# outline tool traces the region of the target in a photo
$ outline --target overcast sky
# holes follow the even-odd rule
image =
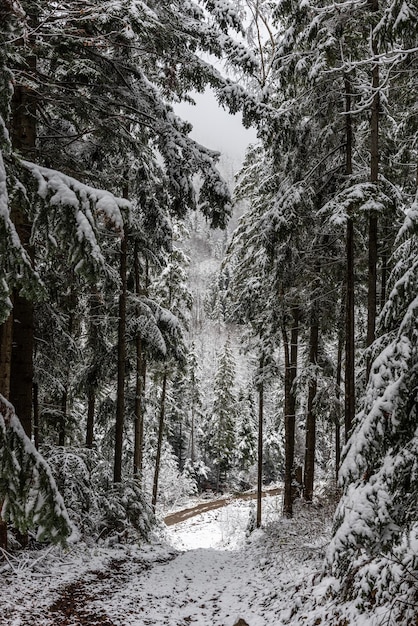
[[[245,129],[242,125],[242,114],[231,115],[219,106],[212,92],[208,90],[203,94],[193,94],[197,106],[193,106],[183,103],[175,105],[176,114],[193,124],[192,138],[209,148],[220,151],[225,156],[225,160],[229,160],[235,169],[239,169],[243,159],[246,147],[257,139],[255,129]]]

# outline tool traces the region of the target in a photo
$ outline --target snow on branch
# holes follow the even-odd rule
[[[0,149],[0,236],[2,252],[0,255],[0,323],[2,323],[8,316],[12,308],[12,303],[10,297],[11,287],[9,273],[7,269],[8,263],[13,258],[32,275],[31,261],[28,254],[21,243],[15,227],[10,216],[9,201],[9,197],[7,185],[7,175],[2,152]],[[1,116],[0,117],[0,129],[3,124]]]
[[[68,538],[74,540],[77,534],[69,518],[63,501],[49,467],[25,433],[12,405],[0,394],[0,501],[2,505],[0,515],[3,520],[10,521],[23,535],[30,529],[35,529],[37,540],[64,544]]]
[[[76,240],[80,243],[88,243],[91,249],[92,259],[101,264],[103,260],[101,250],[96,235],[96,215],[101,215],[105,224],[117,232],[123,233],[124,221],[122,211],[129,212],[131,205],[128,200],[117,197],[108,191],[94,188],[56,170],[40,166],[27,161],[21,161],[22,165],[32,174],[38,184],[37,194],[45,203],[48,207],[72,209],[74,215]]]
[[[350,212],[357,211],[365,212],[374,211],[381,213],[389,206],[393,205],[393,199],[383,192],[377,185],[367,182],[355,184],[337,194],[319,210],[318,215],[329,215],[329,220],[331,224],[338,226],[346,223]]]
[[[123,230],[123,220],[121,211],[130,209],[131,204],[128,200],[114,196],[112,193],[106,190],[101,190],[84,184],[77,180],[56,170],[40,166],[27,161],[22,161],[22,163],[33,175],[37,180],[39,184],[38,193],[45,200],[49,194],[53,194],[50,200],[51,205],[65,205],[72,206],[77,210],[80,205],[80,200],[88,200],[94,204],[97,211],[103,213],[107,220],[111,222],[115,229]]]

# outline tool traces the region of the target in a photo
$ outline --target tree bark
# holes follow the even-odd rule
[[[144,371],[145,363],[143,358],[142,341],[139,335],[136,339],[136,381],[135,396],[134,419],[134,465],[133,472],[134,476],[141,479],[143,468],[143,455],[144,433],[143,406],[144,384]]]
[[[157,500],[158,490],[159,475],[160,469],[163,434],[164,427],[165,409],[166,392],[167,378],[167,372],[168,371],[164,370],[161,396],[160,407],[158,430],[158,435],[156,455],[155,468],[153,484],[152,504],[152,508],[155,510]]]
[[[195,412],[194,401],[192,398],[191,414],[191,418],[190,441],[190,459],[192,464],[194,464],[196,459],[195,448]]]
[[[15,293],[13,315],[14,320],[13,329],[13,338],[11,356],[10,397],[10,402],[14,405],[15,411],[27,435],[30,439],[32,435],[33,379],[34,318],[33,304],[19,295]]]
[[[113,483],[119,483],[122,479],[122,458],[123,438],[125,403],[125,375],[126,353],[126,314],[127,292],[127,235],[125,231],[121,241],[120,256],[120,278],[121,284],[119,298],[118,346],[117,351],[117,400],[116,413],[115,436],[114,463],[114,470]]]
[[[33,426],[34,444],[36,449],[39,449],[40,432],[39,413],[39,386],[37,382],[33,383]]]
[[[0,520],[0,549],[7,551],[8,547],[8,540],[7,523],[2,520]],[[4,501],[0,501],[0,507],[2,507]]]
[[[355,414],[355,321],[354,298],[354,226],[352,218],[349,218],[347,222],[346,257],[346,308],[345,331],[346,338],[345,345],[345,401],[344,424],[345,442],[349,438]]]
[[[367,329],[367,335],[366,344],[368,348],[373,342],[375,338],[375,328],[377,304],[377,271],[378,249],[378,218],[374,215],[370,215],[369,220],[368,256],[368,306]],[[369,359],[367,366],[367,377],[370,372],[370,368],[371,364]]]
[[[87,449],[92,449],[94,444],[94,430],[95,422],[96,400],[97,393],[102,373],[102,367],[97,364],[95,355],[93,354],[86,380],[87,408],[86,437],[85,441]],[[89,341],[94,349],[102,344],[102,339],[100,331],[100,313],[102,306],[102,302],[101,297],[96,286],[90,287],[89,304],[89,319],[90,323],[89,330]]]
[[[346,229],[346,291],[345,342],[345,399],[344,422],[345,441],[347,441],[351,430],[355,414],[355,304],[354,291],[355,287],[354,268],[354,224],[353,219],[349,214]],[[351,81],[346,74],[344,81],[345,87],[345,112],[346,134],[346,158],[345,169],[347,177],[352,176],[352,152],[353,136],[351,110]]]
[[[145,360],[143,350],[141,337],[138,335],[136,338],[136,376],[135,395],[134,418],[134,457],[133,476],[142,479],[143,461],[144,426],[143,415],[143,401],[145,385]],[[138,246],[136,242],[134,252],[135,291],[138,298],[141,292],[140,285],[139,255]]]
[[[87,413],[86,436],[86,446],[89,450],[93,448],[94,440],[94,417],[95,413],[96,391],[96,385],[92,382],[88,382],[87,397],[88,406],[87,407]]]
[[[65,445],[67,414],[68,391],[66,387],[62,393],[61,400],[61,408],[59,424],[58,442],[58,446],[62,447],[66,446]]]
[[[10,384],[11,368],[12,348],[13,326],[13,311],[0,327],[0,394],[9,400],[10,396]]]
[[[342,366],[343,346],[343,332],[339,333],[337,356],[336,385],[337,412],[335,419],[335,475],[336,483],[338,483],[339,470],[341,461],[341,429],[340,425],[341,421],[341,408],[340,410],[341,392]]]
[[[13,326],[12,335],[8,332],[4,333],[8,341],[12,340],[11,344],[3,345],[6,363],[11,354],[9,399],[14,406],[26,434],[30,439],[32,432],[32,403],[34,330],[34,315],[32,302],[23,297],[16,291],[13,300]],[[12,110],[11,136],[13,149],[27,159],[35,161],[36,149],[36,118],[37,110],[35,96],[25,87],[21,85],[16,85],[14,91],[11,104]],[[19,198],[13,202],[11,209],[11,217],[22,245],[33,260],[33,251],[30,245],[32,226],[21,204],[22,200]],[[36,57],[32,55],[27,58],[27,64],[30,71],[36,71]],[[32,23],[36,22],[32,14]]]
[[[376,214],[372,212],[369,218],[368,253],[368,302],[367,335],[366,344],[368,348],[373,342],[375,338],[375,330],[377,303],[377,272],[378,250],[378,219]],[[370,135],[370,179],[371,183],[378,184],[379,167],[379,109],[380,105],[379,88],[379,67],[377,63],[372,67],[372,82],[373,98],[371,108]],[[379,7],[378,0],[372,0],[370,4],[373,12],[377,11]],[[373,54],[377,56],[378,52],[376,40],[372,39],[372,48]],[[367,378],[370,372],[371,363],[369,358],[367,364]]]
[[[297,372],[298,332],[299,334],[299,309],[295,306],[292,310],[292,322],[290,346],[286,328],[283,328],[283,335],[285,359],[285,464],[284,497],[284,515],[289,518],[293,516],[293,498],[292,487],[294,476],[295,425],[296,397],[293,387]]]
[[[317,390],[317,382],[315,373],[315,379],[309,382],[307,407],[306,428],[305,461],[304,466],[304,481],[303,494],[306,501],[311,502],[313,498],[314,477],[315,465],[316,433],[316,418],[313,405]],[[309,345],[309,362],[312,367],[316,366],[318,358],[319,332],[319,324],[317,312],[314,311],[311,323]]]
[[[257,529],[261,527],[262,511],[262,489],[263,467],[263,427],[264,393],[264,386],[262,380],[259,385],[259,401],[258,424],[258,465],[257,488],[257,501],[256,524]],[[263,362],[261,362],[260,374],[262,377]]]

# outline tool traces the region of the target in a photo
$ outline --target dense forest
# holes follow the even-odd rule
[[[418,102],[418,8],[415,0],[222,0],[185,2],[0,0],[0,547],[17,550],[37,542],[56,543],[117,534],[128,540],[148,536],[160,506],[194,493],[244,490],[257,485],[284,482],[283,517],[293,518],[296,498],[313,503],[319,481],[339,500],[322,575],[333,581],[328,594],[371,608],[391,604],[394,623],[416,623],[418,554],[418,297]],[[217,165],[220,155],[191,139],[191,125],[176,114],[176,105],[211,87],[220,105],[257,130],[257,140],[249,149],[233,186],[223,178]]]

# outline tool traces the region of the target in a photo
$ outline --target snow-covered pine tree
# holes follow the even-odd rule
[[[228,337],[222,351],[218,357],[218,363],[213,386],[213,406],[209,420],[207,438],[207,447],[211,465],[213,466],[216,478],[216,488],[218,492],[221,483],[227,479],[228,472],[233,466],[236,450],[236,442],[235,437],[237,416],[236,411],[236,401],[235,382],[236,376],[235,361],[232,351],[231,341]]]
[[[188,263],[188,259],[180,249],[174,249],[170,256],[165,267],[151,287],[150,292],[161,304],[167,307],[165,318],[161,318],[160,323],[166,347],[163,362],[155,367],[155,380],[161,379],[161,389],[158,413],[158,428],[152,504],[155,508],[157,498],[161,456],[164,436],[166,428],[167,399],[170,383],[175,373],[184,368],[186,361],[186,349],[184,336],[187,325],[191,303],[191,296],[186,283],[186,267]]]
[[[237,469],[246,473],[255,462],[257,455],[257,431],[256,416],[253,396],[251,391],[245,391],[240,389],[237,399],[237,405],[236,458]]]
[[[55,481],[47,464],[26,435],[12,405],[2,396],[0,396],[0,497],[1,507],[0,516],[2,521],[11,522],[15,528],[24,536],[30,529],[35,535],[36,540],[64,544],[68,538],[74,531],[65,508],[64,502],[58,491]],[[5,543],[6,536],[3,529],[1,542]]]
[[[416,552],[418,509],[415,495],[418,487],[417,478],[418,439],[417,432],[418,380],[418,304],[417,300],[418,282],[418,201],[407,211],[404,224],[399,233],[390,282],[389,297],[379,317],[378,338],[372,346],[372,365],[363,405],[345,453],[340,474],[345,489],[336,514],[334,532],[327,558],[329,571],[341,580],[341,591],[344,598],[355,598],[361,610],[378,605],[390,605],[393,619],[407,624],[415,617],[418,591],[415,573],[418,566]]]
[[[33,163],[13,162],[27,192],[20,200],[31,200],[19,207],[27,227],[27,240],[34,243],[33,259],[23,256],[30,271],[34,267],[41,277],[47,279],[43,270],[52,264],[63,240],[71,242],[68,254],[59,259],[63,271],[83,273],[97,286],[102,285],[97,267],[118,285],[115,241],[106,257],[103,253],[104,233],[111,224],[121,234],[122,220],[117,225],[104,206],[103,197],[93,199],[86,187],[85,214],[66,210],[81,188],[75,185],[77,179],[94,184],[103,183],[118,194],[127,191],[138,198],[142,213],[134,228],[147,227],[145,237],[132,236],[133,248],[150,235],[165,246],[170,236],[166,217],[169,210],[181,215],[198,205],[213,225],[224,225],[229,209],[229,193],[214,165],[217,155],[194,142],[189,136],[191,128],[174,115],[170,102],[189,98],[188,93],[193,87],[201,91],[206,83],[216,88],[219,99],[235,109],[246,107],[247,120],[255,113],[254,101],[248,107],[244,91],[226,79],[211,65],[202,61],[196,50],[202,50],[228,59],[246,71],[254,66],[254,58],[229,34],[240,30],[238,15],[233,6],[226,2],[159,5],[91,2],[72,6],[23,1],[5,5],[5,52],[9,66],[5,75],[11,78],[6,87],[15,86],[12,111],[9,105],[14,90],[5,89],[4,121],[17,138],[24,127],[20,113],[26,113],[31,129],[30,157],[46,166],[51,165],[75,176],[71,181],[55,170],[33,167]],[[24,397],[28,409],[27,428],[30,432],[30,395],[32,374],[30,370]],[[33,289],[22,305],[22,313],[32,314]],[[5,169],[6,191],[13,185],[11,161]],[[153,318],[159,309],[143,300],[143,309]],[[30,98],[31,107],[19,107],[18,94]],[[196,195],[193,180],[197,173],[201,178],[200,193]],[[151,324],[150,334],[159,341],[158,324]],[[12,345],[10,332],[4,327],[1,335]],[[31,367],[31,344],[27,341],[27,364]],[[31,174],[40,185],[38,191],[31,188]],[[14,388],[18,389],[21,381],[17,374],[13,379]],[[130,254],[126,232],[121,240]],[[19,250],[17,237],[9,252]],[[106,216],[96,220],[98,211]],[[11,309],[5,293],[6,308]]]
[[[240,30],[238,14],[230,3],[174,3],[169,6],[123,3],[119,5],[99,2],[81,3],[76,7],[56,6],[52,3],[26,3],[6,5],[5,23],[14,29],[12,37],[7,37],[5,50],[16,93],[32,94],[28,120],[34,127],[37,160],[46,165],[50,164],[93,184],[104,183],[119,194],[126,188],[125,179],[129,178],[128,190],[135,189],[136,196],[143,181],[142,174],[151,171],[157,159],[161,160],[159,188],[165,187],[164,209],[184,215],[187,208],[199,206],[213,225],[224,225],[228,213],[229,194],[214,165],[217,155],[197,144],[189,137],[190,127],[175,116],[169,102],[189,99],[188,92],[193,88],[200,90],[208,83],[215,88],[220,99],[235,109],[248,106],[244,91],[236,87],[195,52],[200,50],[229,58],[235,65],[247,70],[254,66],[254,58],[229,34]],[[51,217],[31,210],[25,209],[25,219],[40,236],[46,232],[45,247],[48,252],[68,233],[51,227]],[[5,106],[4,121],[19,131],[20,126],[16,106],[13,126],[9,107]],[[82,271],[81,259],[71,256],[69,270]],[[195,191],[192,180],[199,173],[202,180],[199,198]],[[252,116],[254,107],[250,102],[245,115]],[[157,197],[153,188],[148,196],[148,206],[152,197]],[[35,42],[37,58],[32,57]],[[84,272],[89,261],[84,258]]]

